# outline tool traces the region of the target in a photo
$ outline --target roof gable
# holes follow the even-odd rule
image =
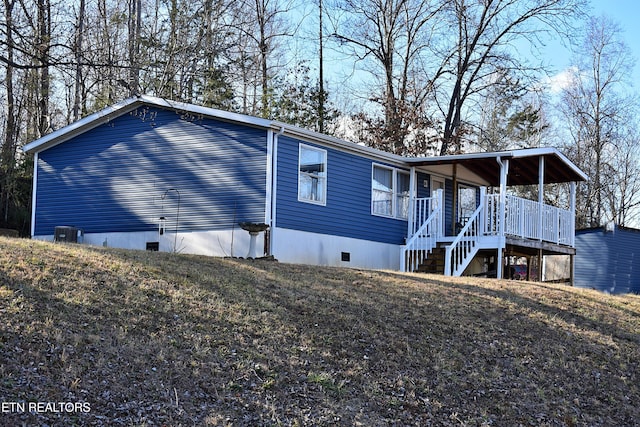
[[[272,121],[264,119],[216,109],[162,99],[145,95],[129,98],[81,119],[23,146],[23,151],[29,153],[39,152],[66,141],[74,137],[130,112],[143,105],[147,105],[209,117],[221,120],[244,124],[257,127],[268,128],[272,126]]]
[[[319,133],[281,122],[205,107],[143,95],[129,98],[79,120],[25,145],[22,150],[27,153],[37,153],[64,142],[105,123],[130,112],[144,105],[167,109],[188,114],[200,115],[218,120],[242,124],[249,126],[270,129],[279,134],[285,134],[293,137],[315,142],[397,164],[405,164],[406,158],[380,150]]]

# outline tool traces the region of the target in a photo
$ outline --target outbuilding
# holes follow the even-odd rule
[[[611,294],[640,293],[640,230],[612,225],[602,227],[576,231],[575,286],[583,288],[595,289]]]

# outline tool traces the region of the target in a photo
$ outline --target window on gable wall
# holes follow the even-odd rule
[[[379,165],[373,165],[372,182],[372,214],[404,219],[408,218],[410,179],[409,173],[392,168]]]
[[[299,171],[298,194],[298,200],[308,202],[326,205],[327,155],[327,151],[302,144],[299,145]]]

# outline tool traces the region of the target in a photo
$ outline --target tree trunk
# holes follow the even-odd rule
[[[318,111],[318,129],[320,133],[324,133],[324,122],[325,110],[324,103],[325,99],[324,80],[323,36],[323,4],[322,0],[319,0],[319,88]]]
[[[129,95],[134,96],[139,93],[139,89],[140,85],[139,81],[140,77],[140,58],[139,60],[140,50],[141,22],[141,0],[130,0],[129,7],[129,20],[128,22],[129,38],[128,42],[129,46]]]
[[[40,68],[38,102],[38,120],[37,129],[38,137],[44,136],[50,129],[49,106],[50,84],[50,75],[49,70],[50,62],[49,57],[51,46],[51,6],[49,0],[38,0],[38,30],[36,48],[36,63]]]
[[[13,12],[14,0],[4,0],[5,10],[5,25],[7,61],[5,72],[5,78],[7,107],[5,130],[2,147],[0,161],[2,176],[0,192],[0,212],[2,212],[2,217],[4,224],[8,223],[9,207],[11,188],[13,184],[13,173],[15,161],[16,128],[14,90],[13,83],[14,60],[13,33]]]
[[[82,99],[83,87],[82,64],[83,60],[82,49],[84,30],[85,10],[85,4],[86,0],[78,0],[80,1],[78,13],[78,19],[76,27],[76,35],[74,47],[74,51],[76,64],[74,84],[75,84],[73,110],[73,120],[75,121],[79,120],[82,113],[81,107]]]

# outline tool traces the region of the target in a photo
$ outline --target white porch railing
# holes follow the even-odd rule
[[[573,213],[569,210],[559,208],[534,201],[510,195],[505,195],[504,220],[504,230],[500,226],[500,194],[486,195],[484,234],[489,235],[509,235],[517,237],[544,241],[571,246],[574,246],[574,226]]]
[[[405,245],[401,251],[401,272],[414,271],[425,261],[429,254],[436,246],[438,239],[442,236],[443,224],[443,190],[438,190],[434,192],[433,197],[416,199],[411,207],[409,230],[409,237]]]
[[[573,246],[575,242],[574,227],[574,219],[572,211],[551,206],[515,196],[505,195],[503,206],[499,194],[487,195],[483,189],[480,204],[451,244],[446,247],[444,275],[460,276],[479,249],[504,247],[504,236],[511,236]],[[415,199],[411,207],[408,230],[409,237],[401,252],[401,271],[415,271],[427,258],[440,241],[444,241],[444,206],[443,191],[439,190],[430,198]]]
[[[446,247],[445,256],[445,267],[444,274],[450,276],[460,276],[478,251],[480,242],[483,237],[481,219],[484,208],[482,203],[471,216],[452,244]]]

